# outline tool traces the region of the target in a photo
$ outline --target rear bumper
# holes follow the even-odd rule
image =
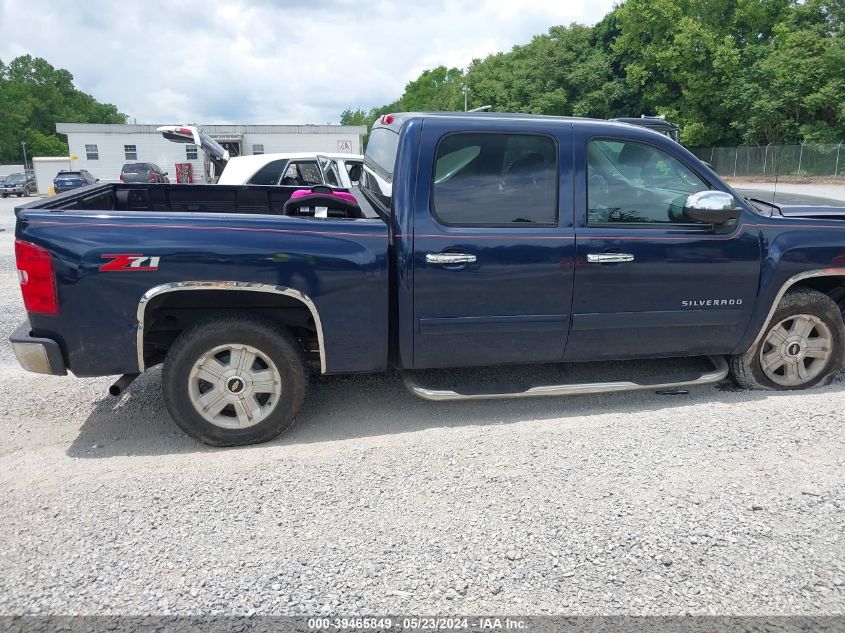
[[[52,339],[35,337],[31,336],[31,329],[28,321],[20,325],[10,337],[11,348],[22,368],[30,372],[54,375],[66,375],[67,371],[59,344]]]

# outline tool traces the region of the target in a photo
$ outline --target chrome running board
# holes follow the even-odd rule
[[[403,382],[412,394],[424,399],[435,401],[493,399],[551,396],[563,396],[645,390],[659,390],[702,385],[716,383],[724,379],[729,374],[729,367],[724,357],[718,356],[707,357],[714,366],[712,370],[702,373],[697,378],[674,382],[650,382],[616,381],[546,385],[484,392],[470,388],[460,390],[430,389],[419,384],[411,372],[403,372]]]

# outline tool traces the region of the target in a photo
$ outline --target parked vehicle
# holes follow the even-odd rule
[[[714,383],[729,374],[743,387],[792,391],[829,383],[843,367],[845,288],[845,207],[780,206],[741,198],[691,153],[667,137],[639,127],[603,121],[501,114],[385,114],[371,131],[360,189],[376,217],[323,189],[291,199],[295,187],[277,186],[108,184],[18,207],[16,254],[28,319],[11,337],[13,350],[25,370],[86,376],[125,374],[111,389],[119,394],[137,374],[163,362],[163,397],[174,420],[187,434],[212,445],[235,445],[266,441],[289,427],[303,403],[310,362],[324,375],[401,369],[412,393],[433,400],[564,395]],[[713,366],[700,372],[606,382],[434,387],[413,371],[433,368],[705,356]]]
[[[156,164],[147,162],[133,162],[124,164],[121,170],[120,177],[120,182],[133,183],[145,183],[149,182],[164,183],[169,183],[168,172],[164,171]]]
[[[612,121],[645,127],[668,137],[677,142],[680,142],[680,127],[676,124],[668,121],[662,116],[650,116],[642,115],[638,118],[634,117],[626,117],[609,119]]]
[[[86,170],[82,169],[77,171],[64,170],[60,170],[53,181],[54,191],[58,194],[78,188],[83,187],[99,182],[99,179],[95,177]]]
[[[31,196],[37,193],[37,187],[34,176],[23,173],[15,173],[8,176],[0,182],[0,194],[4,198],[8,196],[13,195],[20,197],[25,196]]]
[[[318,184],[347,188],[354,186],[359,180],[364,157],[360,154],[301,152],[275,153],[230,157],[229,152],[199,129],[193,126],[163,126],[157,128],[163,137],[174,142],[195,144],[204,151],[215,167],[218,184],[298,185],[307,186]]]
[[[361,172],[363,161],[363,155],[339,154],[320,154],[302,152],[298,153],[279,153],[236,157],[229,160],[217,184],[255,184],[268,185],[309,186],[323,184],[334,187],[349,188],[357,184]]]

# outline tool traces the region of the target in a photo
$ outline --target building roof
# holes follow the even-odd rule
[[[230,125],[198,125],[207,135],[214,136],[249,134],[333,134],[343,133],[363,135],[367,133],[367,126],[319,125],[306,124],[302,125]],[[164,124],[97,124],[75,123],[56,123],[56,132],[62,134],[79,133],[132,134],[158,134],[157,128]]]

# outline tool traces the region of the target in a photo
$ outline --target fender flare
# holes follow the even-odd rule
[[[784,282],[776,295],[768,313],[765,318],[757,334],[751,344],[747,347],[745,351],[755,347],[761,340],[775,312],[783,297],[789,289],[798,283],[804,280],[817,277],[834,276],[840,276],[845,278],[845,268],[826,268],[806,271],[793,275]]]
[[[325,374],[327,365],[323,331],[319,313],[313,300],[307,295],[298,290],[292,288],[259,283],[234,281],[183,281],[163,284],[152,288],[143,294],[139,302],[137,310],[137,329],[136,340],[138,367],[138,372],[143,373],[146,369],[144,361],[143,347],[144,339],[144,325],[147,306],[151,300],[164,294],[181,291],[192,291],[215,290],[257,292],[287,296],[296,299],[309,309],[316,327],[319,347],[321,373]]]

